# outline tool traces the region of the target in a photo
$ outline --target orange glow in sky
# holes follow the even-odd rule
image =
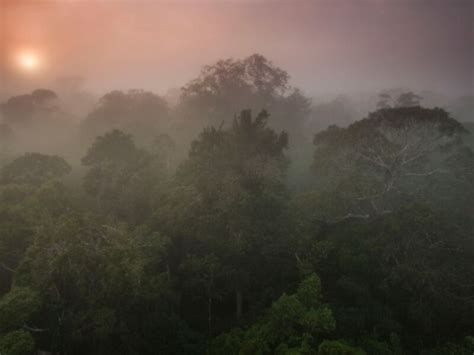
[[[203,65],[209,65],[226,58],[244,58],[255,53],[260,53],[290,74],[292,84],[312,95],[370,90],[376,91],[389,87],[402,87],[417,90],[440,88],[462,94],[472,92],[473,43],[472,38],[472,0],[451,1],[441,0],[424,1],[328,0],[275,1],[267,0],[175,0],[171,1],[91,0],[0,0],[0,54],[11,56],[4,71],[8,89],[13,92],[33,90],[38,86],[46,87],[60,77],[83,77],[88,90],[105,92],[119,88],[140,88],[164,93],[170,88],[180,87],[197,75]]]
[[[38,55],[32,52],[23,52],[18,55],[18,64],[23,70],[31,72],[38,70],[40,62],[39,59]]]

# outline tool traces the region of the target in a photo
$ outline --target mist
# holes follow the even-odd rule
[[[201,67],[223,58],[241,58],[257,52],[269,58],[292,75],[292,84],[312,95],[332,93],[337,94],[359,91],[377,91],[390,87],[408,87],[416,91],[425,90],[441,91],[445,94],[465,95],[472,92],[473,72],[472,25],[472,2],[456,0],[452,2],[440,1],[298,1],[294,2],[270,1],[178,1],[174,2],[150,1],[129,2],[91,1],[3,1],[2,52],[7,56],[26,47],[41,53],[43,69],[31,77],[14,68],[7,67],[4,79],[9,90],[20,88],[24,91],[50,85],[59,77],[83,76],[88,90],[101,94],[114,89],[142,88],[164,94],[168,89],[179,87],[194,77]]]
[[[327,355],[472,354],[474,350],[474,2],[466,0],[332,0],[301,1],[243,0],[110,1],[104,0],[0,0],[0,354],[18,355],[101,354],[302,354]]]

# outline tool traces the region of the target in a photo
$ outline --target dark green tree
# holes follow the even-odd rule
[[[169,108],[165,100],[159,96],[151,92],[142,90],[130,90],[126,92],[116,91],[110,92],[101,97],[97,106],[92,112],[90,112],[82,125],[82,134],[89,140],[114,129],[123,131],[134,136],[141,141],[150,142],[154,136],[167,130],[169,125]]]
[[[26,153],[26,154],[14,160],[1,168],[0,175],[0,184],[24,184],[38,186],[48,181],[60,178],[71,172],[71,167],[62,157],[46,155],[38,153]]]
[[[449,116],[447,112],[441,109],[429,109],[418,107],[401,107],[403,108],[383,109],[370,114],[368,118],[358,121],[346,128],[332,126],[316,135],[314,141],[316,148],[313,165],[319,190],[324,192],[333,206],[327,206],[329,214],[339,214],[338,218],[358,217],[362,218],[389,213],[393,208],[420,191],[417,187],[423,186],[431,176],[447,176],[452,172],[445,165],[451,155],[457,151],[461,135],[466,132],[461,124]],[[323,195],[320,200],[325,200]]]
[[[98,137],[82,159],[82,164],[89,168],[84,178],[84,185],[86,192],[95,198],[97,207],[100,212],[106,214],[111,214],[116,217],[123,218],[130,223],[136,223],[145,219],[151,212],[151,203],[157,188],[163,183],[166,173],[162,156],[155,154],[150,154],[136,147],[131,135],[126,134],[117,130],[115,130]]]
[[[55,92],[47,89],[37,89],[30,94],[26,94],[12,97],[0,105],[0,110],[3,115],[5,123],[16,125],[30,122],[32,120],[37,119],[50,114],[57,110],[55,103],[57,96]]]
[[[218,125],[223,121],[227,121],[243,108],[258,110],[266,109],[273,114],[272,126],[279,130],[283,129],[290,132],[299,132],[302,128],[305,120],[309,114],[310,104],[309,99],[304,96],[301,91],[290,87],[288,73],[276,66],[262,55],[255,54],[241,60],[228,59],[219,61],[213,65],[205,66],[199,77],[191,81],[182,88],[179,110],[185,119],[201,122],[199,128],[208,125]]]
[[[395,104],[395,107],[413,107],[420,106],[420,101],[422,98],[421,96],[417,95],[410,91],[411,92],[405,92],[399,95]]]
[[[285,186],[285,172],[289,162],[284,152],[289,140],[285,133],[277,134],[267,126],[268,114],[264,111],[253,118],[250,111],[244,111],[235,119],[231,129],[206,128],[192,145],[189,157],[177,173],[176,185],[157,211],[154,225],[172,237],[172,259],[175,266],[171,265],[171,270],[179,268],[180,262],[186,260],[186,255],[193,254],[197,260],[208,260],[211,254],[216,256],[215,262],[225,274],[224,280],[208,291],[208,300],[219,296],[226,305],[232,300],[235,304],[234,313],[236,318],[240,320],[246,309],[258,309],[280,294],[285,285],[279,283],[262,297],[261,290],[271,283],[270,269],[278,279],[286,279],[294,266],[294,258],[288,245],[287,203],[289,196]],[[192,279],[197,276],[191,273],[187,276]],[[219,316],[230,318],[228,313]],[[202,317],[209,318],[205,312]]]
[[[232,354],[317,354],[318,345],[326,335],[334,331],[336,324],[330,308],[322,302],[321,285],[319,278],[313,273],[303,280],[294,294],[289,295],[284,294],[275,301],[262,317],[246,330],[235,329],[216,338],[211,344],[210,353],[215,354],[227,353]],[[346,350],[352,350],[351,346],[346,346]]]
[[[390,94],[383,92],[378,95],[379,100],[376,105],[377,109],[383,109],[390,108],[391,106],[390,102],[391,98]]]

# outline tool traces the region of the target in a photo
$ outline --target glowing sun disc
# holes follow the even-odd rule
[[[37,69],[39,65],[39,60],[38,56],[33,53],[22,53],[18,58],[18,62],[20,66],[24,69],[28,71],[33,71]]]

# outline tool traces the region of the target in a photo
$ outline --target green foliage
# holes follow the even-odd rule
[[[192,116],[195,122],[200,122],[199,129],[207,125],[216,125],[227,121],[243,108],[257,110],[266,109],[271,111],[274,115],[272,122],[273,127],[297,134],[301,133],[304,123],[310,111],[310,100],[302,94],[300,90],[293,88],[289,85],[289,74],[277,67],[265,57],[259,54],[255,54],[241,60],[228,59],[219,61],[212,65],[205,66],[198,77],[191,81],[183,87],[178,110],[185,117]],[[192,124],[188,120],[187,125]]]
[[[151,155],[136,147],[131,135],[126,134],[116,129],[103,135],[99,136],[82,159],[82,164],[89,168],[84,180],[84,187],[87,193],[95,197],[97,208],[101,211],[134,224],[144,221],[151,212],[151,198],[155,197],[156,189],[165,181],[165,174],[163,162],[157,156]]]
[[[56,93],[47,89],[38,89],[29,94],[14,96],[9,99],[0,105],[0,111],[3,115],[7,123],[14,124],[22,123],[30,121],[36,116],[40,116],[49,113],[53,110],[51,104],[57,97]]]
[[[27,153],[8,164],[2,167],[0,177],[0,183],[5,184],[28,184],[38,186],[50,180],[59,178],[71,172],[71,168],[69,165],[63,158],[56,156],[50,156],[38,153]]]
[[[417,95],[412,92],[407,92],[400,94],[395,104],[396,107],[414,107],[419,106],[419,102],[422,98],[421,96]]]
[[[314,184],[307,189],[288,181],[291,156],[301,173],[309,168],[302,150],[289,151],[289,135],[270,127],[289,128],[292,147],[305,145],[303,127],[317,127],[303,122],[310,104],[301,92],[288,86],[288,75],[263,57],[258,54],[242,60],[226,60],[204,69],[201,76],[187,85],[174,112],[173,130],[181,131],[185,115],[196,125],[224,123],[204,129],[191,145],[188,156],[178,165],[178,147],[184,143],[164,133],[170,110],[160,97],[144,91],[114,92],[105,95],[83,125],[84,133],[100,133],[82,158],[83,169],[60,181],[71,169],[61,157],[30,153],[2,165],[0,188],[0,353],[27,354],[40,350],[65,354],[316,354],[352,355],[472,354],[473,337],[461,338],[474,329],[473,276],[473,153],[465,129],[444,110],[419,108],[417,96],[407,95],[392,109],[389,95],[382,95],[379,110],[345,128],[331,127],[315,135]],[[20,120],[55,112],[52,94],[42,90],[2,105]],[[348,124],[357,112],[351,101],[341,98],[312,110],[323,121],[330,117]],[[250,110],[239,111],[243,107],[271,109],[253,116]]]
[[[85,344],[90,342],[90,346],[105,349],[111,353],[121,344],[137,351],[151,339],[132,339],[122,338],[123,331],[136,331],[140,324],[139,319],[146,323],[148,317],[158,315],[169,316],[169,306],[172,300],[165,271],[145,277],[147,270],[152,269],[165,246],[161,238],[143,231],[133,235],[122,227],[98,224],[97,218],[70,214],[45,223],[41,229],[37,231],[34,240],[17,272],[15,282],[20,286],[27,286],[40,290],[46,304],[43,310],[48,317],[43,321],[52,334],[61,334],[61,342],[51,344],[57,349],[74,349],[75,344]],[[16,314],[13,307],[8,308]],[[20,322],[22,318],[14,317]]]
[[[157,215],[156,227],[165,227],[177,244],[175,258],[179,263],[188,253],[203,257],[207,254],[215,254],[228,280],[218,284],[218,293],[227,296],[221,301],[226,303],[231,296],[235,301],[235,318],[242,317],[244,303],[249,302],[249,307],[263,308],[282,292],[268,288],[269,294],[253,298],[250,294],[258,295],[271,280],[270,271],[275,277],[282,278],[295,266],[288,254],[292,252],[286,241],[288,192],[285,185],[287,135],[283,133],[277,134],[267,126],[268,116],[264,111],[254,118],[249,111],[244,111],[235,120],[232,128],[226,130],[212,128],[204,130],[197,141],[192,144],[188,160],[178,169],[173,194]],[[169,221],[174,221],[175,212],[178,221],[168,228]],[[281,271],[281,275],[273,274],[277,269]],[[208,246],[203,252],[202,245]],[[183,237],[188,241],[183,244]]]
[[[101,97],[96,108],[88,114],[82,125],[82,132],[85,138],[93,138],[98,135],[102,135],[111,130],[120,130],[132,134],[140,140],[151,141],[153,137],[154,132],[159,132],[167,127],[169,123],[169,108],[165,100],[152,92],[141,90],[130,90],[126,92],[114,90]]]
[[[318,351],[318,355],[365,355],[366,352],[359,348],[353,347],[348,344],[343,340],[336,340],[332,341],[326,340],[319,345]]]
[[[368,118],[355,122],[345,129],[333,126],[315,135],[314,142],[316,148],[313,165],[316,176],[316,187],[320,192],[317,196],[321,209],[339,213],[330,217],[331,222],[346,218],[367,218],[388,213],[401,206],[407,201],[433,193],[432,185],[426,184],[426,180],[439,177],[446,187],[452,169],[446,169],[446,163],[456,151],[461,142],[460,138],[466,131],[463,126],[442,109],[428,109],[417,106],[413,107],[385,108],[369,114]]]
[[[209,103],[214,102],[214,110],[218,109],[220,112],[224,109],[223,105],[225,100],[231,98],[244,98],[248,100],[253,96],[262,96],[271,98],[287,90],[289,74],[274,66],[274,65],[261,55],[256,54],[242,60],[235,60],[229,59],[219,61],[213,65],[204,67],[200,76],[189,83],[183,89],[183,100],[192,102],[196,104],[205,105],[208,110],[212,111]],[[239,105],[238,109],[246,106]],[[234,105],[239,103],[234,101]]]
[[[2,291],[6,288],[10,288],[10,282],[6,282],[11,278],[11,270],[15,269],[22,259],[24,251],[27,249],[31,240],[32,227],[28,220],[21,210],[2,207],[4,208],[0,208],[0,263],[4,275],[1,279]]]
[[[30,333],[22,330],[16,330],[18,331],[13,331],[0,336],[0,354],[17,355],[28,355],[33,353],[35,343],[33,338]]]
[[[14,287],[5,295],[0,300],[0,332],[3,332],[22,327],[32,315],[39,311],[41,304],[41,300],[38,293],[26,287]]]
[[[266,354],[275,353],[283,354],[300,353],[310,353],[311,347],[316,345],[317,338],[334,330],[336,325],[330,309],[321,303],[321,292],[320,279],[313,273],[301,282],[295,294],[291,295],[284,294],[276,301],[272,305],[263,317],[245,331],[235,330],[216,338],[211,347],[211,353],[222,353],[233,349],[231,353],[245,354],[250,353]]]
[[[122,132],[118,130],[114,130],[107,133],[103,136],[99,136],[93,144],[88,150],[86,156],[82,158],[82,163],[87,166],[92,166],[106,162],[128,162],[136,159],[137,153],[137,148],[136,148],[131,135]]]
[[[312,266],[327,283],[326,293],[331,300],[340,336],[359,338],[375,329],[379,338],[362,346],[366,350],[377,348],[376,353],[390,353],[401,347],[394,339],[389,341],[392,333],[399,333],[405,345],[410,343],[409,348],[415,348],[420,341],[428,341],[439,337],[435,324],[444,324],[444,337],[448,339],[454,336],[468,332],[472,324],[473,304],[469,296],[473,289],[467,282],[474,271],[469,261],[474,251],[469,232],[457,226],[445,216],[419,204],[407,207],[369,223],[362,221],[347,221],[330,226],[322,224],[307,241],[302,241],[302,248],[299,254],[302,259],[312,261]],[[390,350],[382,351],[383,346]]]
[[[10,157],[11,151],[10,153],[11,146],[14,142],[15,134],[11,127],[7,124],[3,123],[0,123],[0,168],[7,162],[9,157]]]
[[[422,351],[422,355],[439,355],[443,354],[450,355],[470,355],[474,350],[474,337],[470,336],[466,336],[463,340],[455,343],[451,342],[442,345],[432,349]]]

